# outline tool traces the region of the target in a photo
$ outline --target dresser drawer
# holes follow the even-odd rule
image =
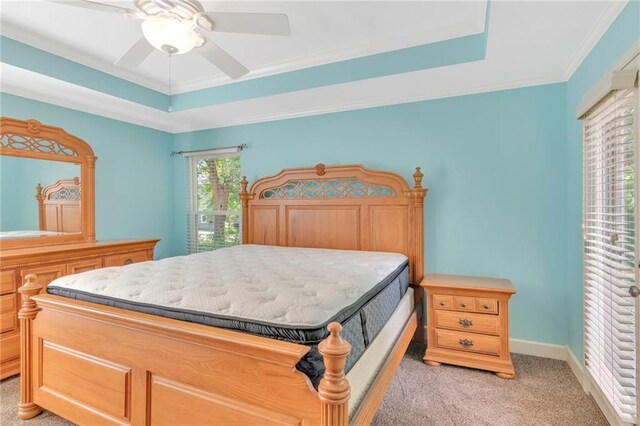
[[[476,312],[488,313],[497,314],[498,312],[498,300],[494,299],[486,298],[475,298],[475,308]]]
[[[7,271],[0,272],[0,294],[12,293],[16,291],[16,272],[13,270]]]
[[[499,356],[501,352],[501,339],[498,337],[469,333],[441,330],[435,329],[436,340],[435,345],[440,348],[457,350],[495,356]]]
[[[450,311],[435,311],[435,327],[460,330],[477,333],[499,335],[500,331],[500,324],[499,317],[494,315],[486,315],[460,312]]]
[[[12,333],[3,333],[0,337],[0,361],[3,363],[12,359],[18,358],[20,355],[20,335],[17,331]]]
[[[70,275],[88,271],[101,268],[103,267],[103,258],[98,258],[94,259],[83,260],[67,263],[67,274]]]
[[[449,295],[434,295],[433,297],[434,309],[452,309],[453,307],[453,296]]]
[[[105,259],[104,265],[107,267],[114,266],[122,266],[134,263],[143,262],[149,260],[148,256],[146,251],[136,252],[126,253],[108,256]]]
[[[46,286],[53,281],[58,278],[66,274],[66,269],[64,264],[57,264],[53,265],[38,267],[31,267],[24,269],[20,270],[21,279],[23,283],[26,281],[26,276],[34,273],[37,277],[37,283],[41,286]]]
[[[17,328],[17,298],[15,294],[9,294],[0,296],[0,333],[10,332]]]

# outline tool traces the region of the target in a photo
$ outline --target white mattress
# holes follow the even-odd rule
[[[257,245],[243,245],[214,251],[118,267],[105,268],[62,277],[52,282],[49,287],[72,290],[108,298],[178,310],[207,313],[232,318],[240,318],[266,324],[281,324],[301,327],[322,325],[357,302],[380,283],[406,263],[407,259],[404,255],[391,253],[281,247]]]
[[[358,361],[353,366],[346,376],[351,388],[351,397],[349,403],[349,416],[352,416],[358,408],[362,400],[372,384],[401,334],[414,309],[414,304],[413,289],[409,288],[394,312],[376,338],[370,345]]]

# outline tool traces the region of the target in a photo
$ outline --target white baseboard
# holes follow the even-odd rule
[[[510,338],[510,351],[516,353],[535,356],[567,361],[567,347],[565,346],[540,342]]]
[[[589,389],[588,384],[585,380],[584,376],[583,363],[579,361],[575,355],[568,346],[559,345],[540,342],[517,339],[510,339],[510,351],[514,353],[529,355],[566,361],[585,392],[589,394]]]
[[[567,345],[567,362],[572,371],[582,386],[584,391],[587,393],[589,392],[589,388],[587,384],[584,379],[584,375],[583,362],[579,361],[571,349]]]
[[[568,365],[582,387],[585,393],[592,395],[597,404],[611,426],[616,425],[632,426],[627,423],[623,423],[612,407],[596,387],[591,385],[590,379],[585,372],[583,362],[578,359],[571,349],[567,346],[558,345],[539,342],[516,339],[510,339],[510,352],[567,361]]]

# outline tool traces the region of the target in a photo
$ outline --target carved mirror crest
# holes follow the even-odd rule
[[[0,228],[0,248],[5,249],[88,241],[95,241],[95,216],[94,209],[95,199],[94,190],[96,157],[90,145],[78,138],[57,127],[45,125],[34,119],[22,120],[5,117],[0,117],[0,154],[7,173],[11,174],[9,157],[30,160],[45,160],[37,166],[51,168],[54,164],[66,164],[79,166],[79,173],[75,171],[58,172],[57,176],[45,182],[26,183],[29,172],[21,164],[16,164],[11,180],[2,191],[7,194],[9,188],[17,192],[11,199],[3,193],[3,212],[16,216],[25,216],[23,209],[32,208],[37,211],[38,219],[35,225],[26,229],[8,230]],[[29,186],[28,190],[16,189],[22,182]]]

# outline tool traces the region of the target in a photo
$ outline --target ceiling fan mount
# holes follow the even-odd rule
[[[233,79],[246,75],[250,71],[202,33],[207,32],[224,32],[290,36],[290,27],[287,15],[266,13],[238,13],[206,12],[198,0],[134,0],[135,10],[89,0],[50,0],[50,1],[104,12],[117,13],[128,18],[142,20],[142,37],[116,61],[116,65],[128,68],[136,68],[156,49],[170,55],[187,53],[193,50]]]

